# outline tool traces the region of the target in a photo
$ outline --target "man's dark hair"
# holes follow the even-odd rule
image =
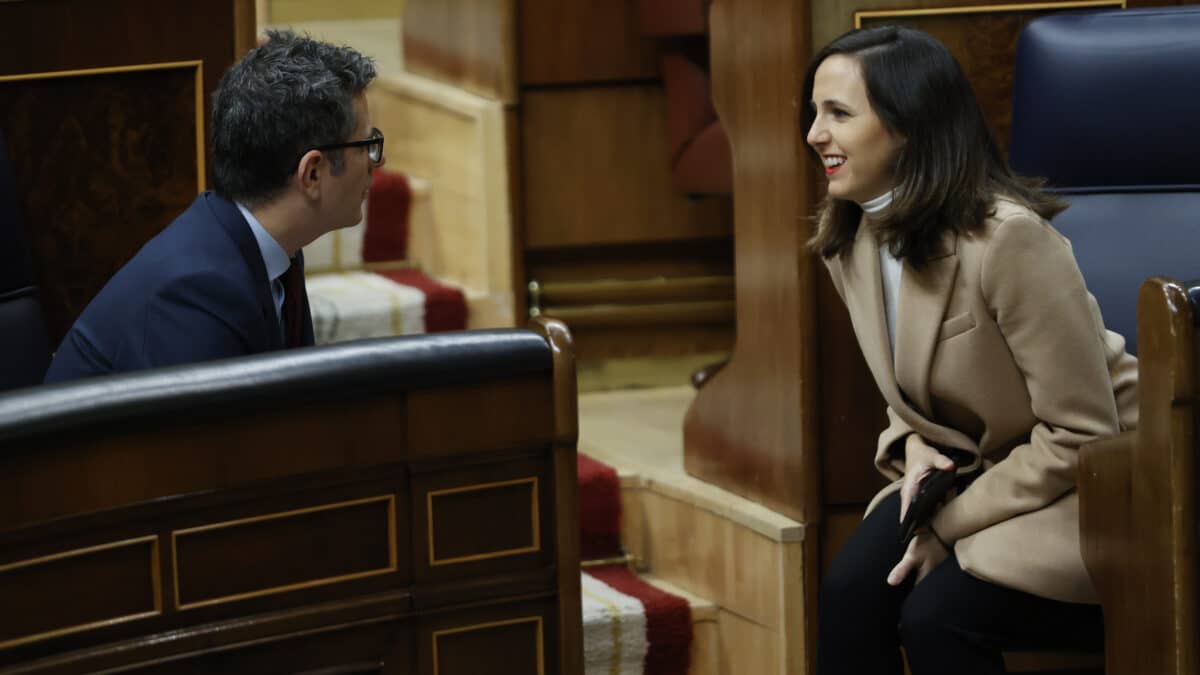
[[[212,131],[213,187],[220,195],[250,206],[266,203],[282,192],[302,155],[316,146],[347,141],[357,126],[352,102],[377,75],[373,60],[348,47],[336,46],[286,31],[269,31],[265,42],[251,51],[224,74],[213,97]],[[341,152],[327,153],[335,170],[340,169]]]
[[[812,98],[816,70],[825,59],[835,54],[849,55],[859,63],[870,104],[887,130],[906,139],[897,159],[893,203],[879,224],[881,239],[895,256],[920,268],[936,249],[943,235],[951,229],[965,234],[979,229],[994,210],[994,199],[1003,196],[1025,205],[1047,220],[1066,208],[1064,202],[1040,190],[1041,181],[1016,177],[997,148],[971,86],[953,55],[938,40],[920,30],[889,26],[848,31],[820,51],[810,63],[804,83],[801,125],[806,135],[816,119]],[[863,210],[854,202],[827,197],[819,210],[817,231],[808,244],[825,258],[848,254],[856,235]]]

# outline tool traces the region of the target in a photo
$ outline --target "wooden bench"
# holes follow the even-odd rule
[[[21,673],[121,672],[154,673],[529,673],[581,673],[574,366],[571,339],[561,324],[546,321],[529,330],[501,330],[381,339],[107,377],[22,390],[0,399],[0,671]]]
[[[1196,322],[1200,317],[1200,286],[1158,277],[1144,282],[1138,301],[1139,381],[1139,429],[1082,448],[1079,484],[1083,557],[1105,608],[1106,675],[1178,675],[1200,673],[1200,637],[1198,633],[1196,475],[1198,405],[1197,338]]]

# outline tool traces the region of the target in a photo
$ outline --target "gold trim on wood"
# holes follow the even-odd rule
[[[141,537],[69,551],[11,563],[0,566],[0,575],[13,570],[55,562],[63,559],[87,555],[112,549],[128,547],[150,543],[150,562],[152,590],[154,609],[151,611],[121,616],[29,635],[0,642],[0,650],[34,642],[93,629],[160,615],[162,611],[162,595],[158,537],[154,534]]]
[[[856,29],[862,28],[863,19],[872,19],[898,17],[909,17],[988,13],[1061,10],[1111,7],[1122,9],[1126,8],[1126,0],[1079,0],[1077,1],[1034,3],[1026,3],[1003,5],[959,6],[951,7],[856,11],[854,15],[854,25]]]
[[[0,76],[0,84],[4,83],[48,79],[67,78],[135,72],[189,68],[195,68],[196,152],[197,186],[199,192],[206,190],[206,171],[205,148],[203,64],[201,60],[140,64],[120,66],[17,74]]]
[[[397,557],[395,495],[384,495],[239,519],[173,531],[171,537],[172,571],[175,609],[182,610],[233,602],[256,597],[321,586],[395,572],[398,568]],[[375,502],[386,502],[388,517],[388,539],[389,561],[388,567],[343,575],[300,582],[183,604],[180,600],[179,566],[178,559],[178,540],[181,536],[302,515],[315,512],[347,508]]]
[[[516,624],[533,622],[536,626],[537,646],[538,675],[544,675],[544,647],[543,624],[541,616],[533,616],[476,624],[448,629],[435,630],[432,634],[433,668],[434,675],[439,675],[438,652],[438,640],[441,636]]]
[[[196,61],[195,78],[195,94],[196,154],[197,176],[197,194],[204,192],[206,188],[206,137],[204,131],[204,121],[205,115],[204,94],[203,61]]]
[[[616,565],[625,565],[631,568],[635,568],[639,560],[634,554],[627,553],[615,557],[581,560],[580,564],[581,568],[589,568]]]
[[[535,476],[526,478],[472,485],[432,491],[428,491],[426,508],[429,566],[435,566],[462,563],[540,551],[540,534],[538,490],[539,479]],[[438,559],[435,552],[434,540],[433,499],[436,496],[489,489],[527,483],[531,484],[531,514],[532,546],[450,558]]]

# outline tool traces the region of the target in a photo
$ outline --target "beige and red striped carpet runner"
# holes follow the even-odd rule
[[[624,563],[599,566],[585,566],[582,572],[585,671],[587,675],[687,675],[693,630],[687,600],[662,591],[641,580]],[[578,457],[579,494],[581,517],[581,552],[584,560],[605,560],[620,556],[620,484],[615,470],[580,453]]]
[[[435,280],[417,269],[380,269],[373,271],[356,270],[308,275],[306,282],[313,318],[316,343],[323,344],[357,339],[466,329],[467,305],[463,290]],[[358,266],[379,263],[385,267],[406,261],[408,257],[408,242],[413,194],[408,178],[402,173],[378,169],[374,172],[361,233],[361,246],[352,262]],[[335,265],[342,265],[345,260],[337,259]]]

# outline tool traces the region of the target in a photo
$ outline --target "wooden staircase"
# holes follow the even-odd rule
[[[804,625],[802,586],[804,526],[751,502],[687,475],[682,469],[682,418],[694,394],[689,387],[586,393],[579,396],[580,451],[617,469],[621,480],[622,518],[622,543],[643,579],[690,601],[694,632],[690,673],[694,675],[732,675],[741,673],[799,675],[804,672],[805,657],[800,640],[788,639],[801,633]]]

